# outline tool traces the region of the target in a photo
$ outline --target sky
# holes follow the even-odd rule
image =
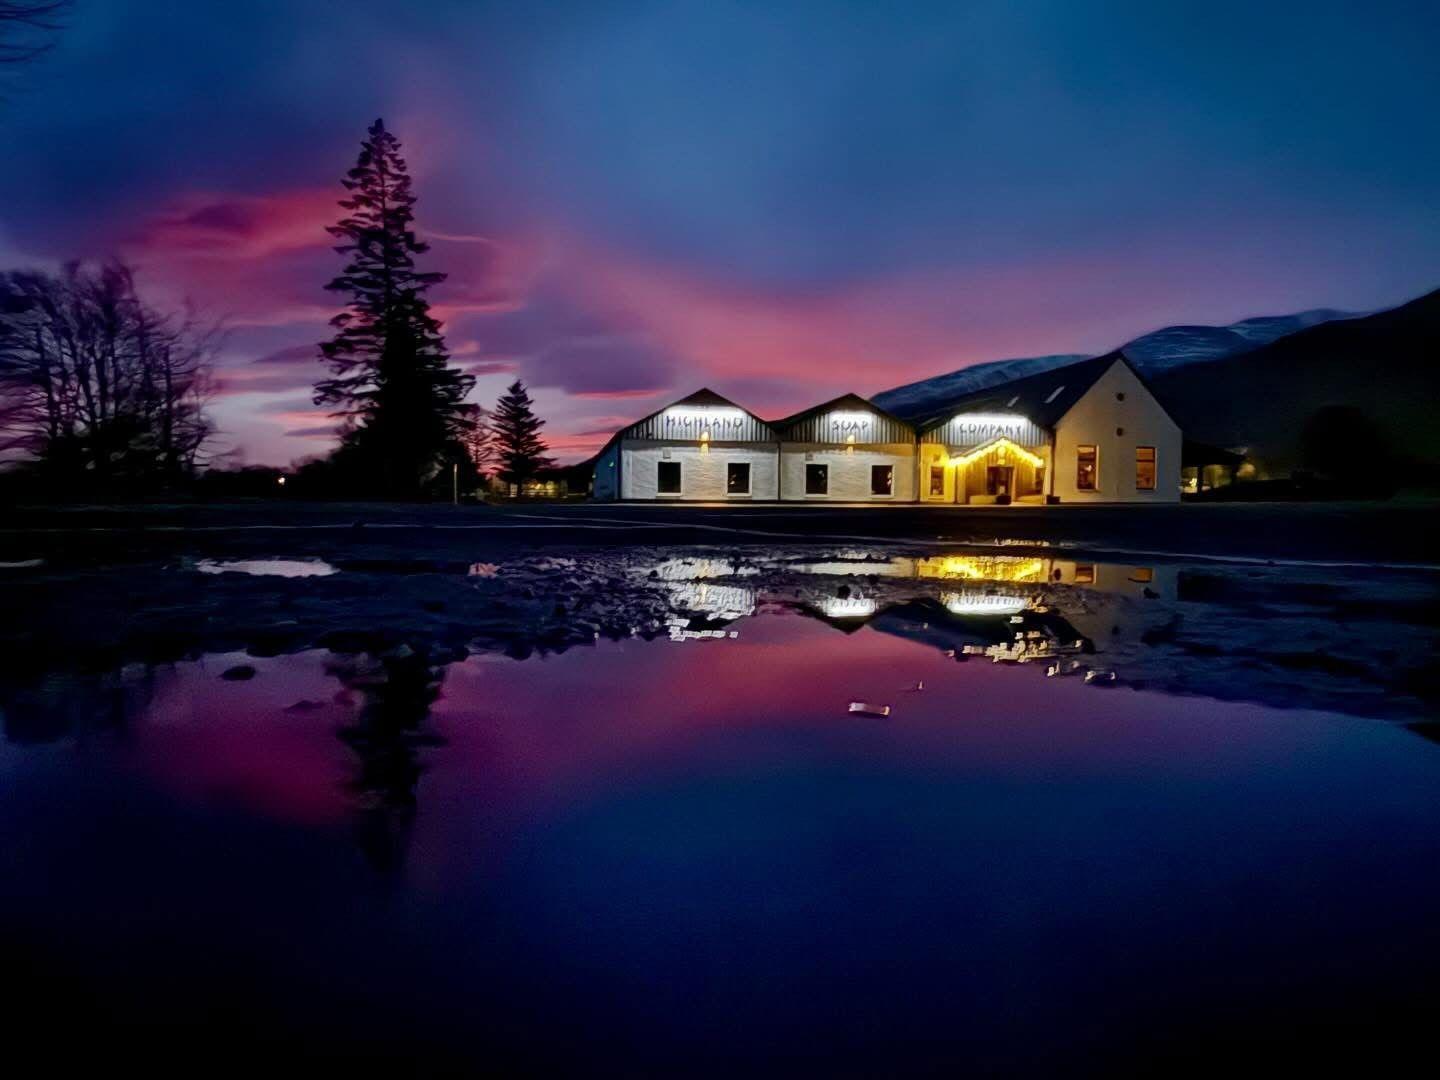
[[[450,275],[431,295],[455,361],[478,377],[474,400],[489,405],[515,377],[531,386],[557,458],[585,458],[616,428],[704,385],[772,417],[851,391],[866,394],[994,358],[1107,350],[1153,328],[1328,307],[1367,312],[1440,287],[1439,6],[1429,2],[1297,3],[1034,0],[882,3],[725,0],[611,3],[319,0],[78,0],[53,52],[0,85],[0,267],[39,266],[118,255],[138,265],[144,290],[168,304],[189,303],[226,326],[216,415],[232,459],[279,465],[328,449],[332,422],[308,395],[322,367],[313,354],[340,299],[323,287],[343,266],[323,228],[338,217],[339,182],[376,116],[399,136],[416,182],[418,230],[433,245],[421,265]]]

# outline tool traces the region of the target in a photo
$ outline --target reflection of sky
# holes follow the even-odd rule
[[[1088,1061],[1133,1051],[1135,1029],[1175,1038],[1254,1016],[1261,1033],[1281,1019],[1352,1007],[1371,985],[1408,1000],[1431,983],[1434,909],[1440,898],[1440,757],[1402,730],[1332,715],[1093,688],[990,665],[954,664],[934,649],[864,629],[847,636],[819,621],[757,616],[730,648],[705,650],[629,639],[524,662],[489,656],[451,667],[429,725],[446,742],[425,748],[407,856],[382,889],[336,822],[351,761],[332,712],[281,710],[335,688],[313,656],[261,662],[254,682],[230,685],[215,677],[229,658],[185,666],[123,735],[62,756],[37,747],[13,756],[0,796],[0,821],[25,821],[25,843],[4,848],[0,920],[40,948],[67,948],[66,978],[115,978],[171,1022],[181,994],[206,997],[227,983],[268,986],[266,1028],[326,1029],[342,1015],[383,1016],[400,1032],[422,1012],[424,1036],[405,1049],[422,1055],[449,1043],[489,1056],[520,1043],[531,1062],[572,1050],[671,1072],[682,1058],[726,1064],[791,1048],[833,1072],[967,1052],[1013,1063],[1086,1048]],[[892,705],[884,721],[848,715],[851,699]],[[566,1039],[536,1037],[564,1015]]]
[[[477,395],[488,402],[517,373],[532,383],[562,457],[590,452],[619,424],[706,383],[769,415],[1002,356],[1099,351],[1164,323],[1216,322],[1325,305],[1364,310],[1410,297],[1440,278],[1437,141],[1424,137],[1439,90],[1434,5],[1207,4],[1004,2],[893,5],[591,4],[411,3],[401,26],[378,0],[325,4],[224,5],[88,0],[52,55],[3,87],[6,167],[0,179],[0,254],[8,264],[124,251],[162,293],[188,294],[231,326],[219,415],[231,439],[260,460],[281,461],[325,447],[330,422],[309,403],[313,343],[324,337],[335,299],[321,288],[340,265],[324,232],[365,124],[381,114],[402,137],[416,178],[429,265],[451,276],[434,294],[454,356],[481,379]]]

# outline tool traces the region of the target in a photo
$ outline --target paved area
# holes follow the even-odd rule
[[[139,557],[169,551],[267,552],[272,554],[381,553],[384,549],[430,557],[479,557],[487,549],[646,544],[746,544],[845,539],[954,544],[1063,544],[1081,551],[1142,553],[1161,555],[1440,565],[1440,502],[1432,500],[1295,504],[1185,504],[1162,507],[1097,506],[1011,507],[696,505],[567,503],[468,506],[276,501],[200,504],[167,503],[14,508],[0,511],[0,561],[52,557]]]

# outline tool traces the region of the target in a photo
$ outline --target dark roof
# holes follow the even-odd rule
[[[666,409],[683,405],[715,405],[739,408],[744,408],[708,388],[701,388],[693,393],[664,407]]]
[[[855,408],[871,412],[883,417],[905,423],[904,421],[857,394],[847,393],[815,406],[780,419],[770,421],[771,425],[778,429],[785,429],[811,417],[833,410],[845,408]]]
[[[915,433],[912,425],[857,394],[848,393],[802,411],[769,423],[783,437],[799,434],[802,441],[825,441],[822,433],[813,429],[818,426],[807,423],[838,410],[854,410],[868,412],[878,417],[883,421],[875,441],[880,442],[912,441]]]
[[[1001,412],[1022,415],[1041,427],[1050,428],[1118,361],[1128,363],[1120,352],[1116,351],[988,387],[949,399],[939,408],[931,405],[924,415],[910,418],[917,428],[923,430],[944,422],[958,412]]]
[[[655,434],[650,428],[651,423],[668,410],[680,406],[690,405],[705,406],[720,406],[734,408],[744,413],[752,422],[742,441],[770,441],[775,436],[769,425],[749,410],[708,388],[702,388],[687,396],[669,403],[636,421],[622,427],[610,438],[600,452],[604,452],[610,445],[623,438],[645,438]]]

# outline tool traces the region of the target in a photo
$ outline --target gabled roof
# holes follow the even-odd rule
[[[888,442],[911,441],[914,437],[914,428],[910,423],[897,417],[857,394],[848,393],[818,405],[770,423],[783,439],[803,441],[826,441],[826,435],[814,421],[821,420],[831,413],[841,411],[861,411],[870,413],[882,420],[874,442]]]
[[[959,412],[991,412],[1020,414],[1041,427],[1050,428],[1117,362],[1129,364],[1119,351],[1102,355],[988,387],[951,399],[941,408],[931,408],[924,416],[911,419],[916,428],[922,431],[943,423]]]
[[[683,406],[716,406],[737,409],[752,421],[741,434],[742,438],[734,441],[772,441],[777,437],[771,426],[744,407],[707,388],[701,388],[693,393],[668,404],[637,421],[623,427],[613,435],[601,452],[611,444],[622,438],[659,438],[660,434],[654,422],[670,409]]]

